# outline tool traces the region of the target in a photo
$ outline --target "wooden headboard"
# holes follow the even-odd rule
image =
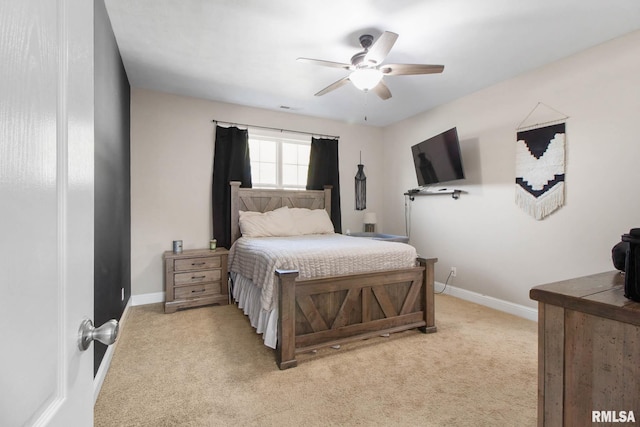
[[[331,192],[332,186],[325,186],[323,190],[296,190],[266,189],[240,188],[241,182],[237,181],[230,182],[231,190],[231,245],[240,237],[239,218],[239,211],[247,211],[264,212],[271,211],[284,206],[294,208],[325,209],[331,217]]]

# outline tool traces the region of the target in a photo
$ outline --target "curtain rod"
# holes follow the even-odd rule
[[[341,137],[337,136],[306,132],[302,131],[292,130],[277,128],[262,126],[243,124],[232,122],[219,121],[214,119],[211,121],[214,123],[225,123],[225,124],[241,126],[246,127],[257,128],[276,131],[294,133],[322,137],[334,139],[338,139]]]

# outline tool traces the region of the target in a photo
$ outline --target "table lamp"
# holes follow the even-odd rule
[[[375,232],[375,226],[377,222],[377,220],[376,213],[370,212],[366,212],[364,215],[364,231],[367,232]]]

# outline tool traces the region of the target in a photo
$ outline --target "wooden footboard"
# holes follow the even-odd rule
[[[434,265],[437,259],[418,258],[418,266],[413,268],[312,279],[298,280],[298,271],[277,270],[279,299],[278,337],[276,357],[279,368],[285,369],[297,366],[296,354],[310,351],[318,348],[410,329],[418,328],[425,333],[436,332],[434,306]]]

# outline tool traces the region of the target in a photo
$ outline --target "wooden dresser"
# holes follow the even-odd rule
[[[624,298],[624,275],[614,271],[534,287],[530,292],[530,297],[539,302],[538,393],[538,426],[568,426],[609,425],[609,423],[592,423],[592,411],[610,411],[615,411],[618,417],[622,411],[633,411],[638,422],[640,415],[640,304]]]
[[[217,303],[222,304],[229,304],[227,272],[227,262],[228,250],[221,248],[213,250],[206,249],[186,250],[178,254],[171,251],[167,251],[163,253],[165,293],[165,313],[172,313],[181,308],[193,307]]]

